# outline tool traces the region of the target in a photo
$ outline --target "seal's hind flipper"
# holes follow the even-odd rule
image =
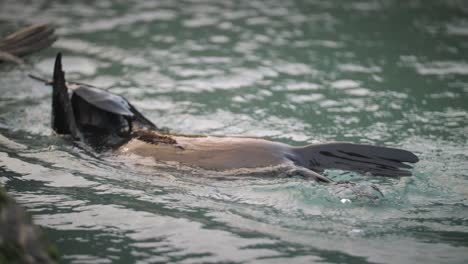
[[[74,139],[81,139],[82,137],[76,123],[75,118],[71,104],[67,86],[65,80],[65,74],[62,68],[61,57],[61,53],[58,53],[56,57],[54,68],[53,79],[52,84],[53,88],[52,105],[52,127],[56,133],[61,134],[71,134]]]
[[[399,149],[366,145],[347,143],[328,143],[295,148],[295,151],[300,157],[297,163],[314,171],[320,172],[326,169],[336,169],[359,172],[360,173],[369,173],[380,176],[411,176],[411,171],[407,170],[413,168],[404,162],[415,163],[419,161],[418,157],[411,152]]]

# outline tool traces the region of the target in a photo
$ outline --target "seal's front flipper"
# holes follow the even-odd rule
[[[333,181],[325,176],[303,167],[296,167],[289,172],[290,174],[299,175],[307,179],[312,179],[318,182],[333,183]]]
[[[413,168],[407,163],[415,163],[419,161],[418,157],[411,152],[399,149],[358,144],[346,143],[327,143],[295,148],[294,150],[299,158],[296,165],[304,166],[316,172],[320,172],[326,169],[336,169],[359,172],[360,173],[371,173],[372,175],[387,176],[411,176],[411,171],[407,170]]]
[[[65,78],[65,74],[62,68],[61,57],[61,53],[58,53],[56,57],[54,68],[53,79],[52,84],[53,88],[52,105],[52,127],[56,133],[61,134],[69,134],[75,139],[82,139],[82,135],[77,126],[73,110],[67,88]]]

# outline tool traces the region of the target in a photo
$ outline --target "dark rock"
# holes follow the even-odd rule
[[[0,187],[0,264],[7,263],[56,263],[58,259],[57,249],[48,243],[43,233],[38,226],[34,225],[29,214],[10,197],[6,193],[4,189]]]

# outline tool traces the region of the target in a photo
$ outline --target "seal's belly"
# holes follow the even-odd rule
[[[177,145],[163,144],[151,144],[140,140],[134,139],[123,146],[119,148],[118,152],[124,154],[135,154],[144,157],[152,157],[156,160],[163,161],[175,161],[190,166],[199,167],[211,170],[225,170],[245,168],[252,168],[272,166],[278,165],[285,162],[290,151],[290,147],[288,145],[261,139],[233,137],[215,137],[211,136],[203,137],[195,137],[175,136],[171,137],[177,141]]]

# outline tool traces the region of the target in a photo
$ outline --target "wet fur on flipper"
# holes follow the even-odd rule
[[[296,162],[298,165],[303,166],[317,172],[321,172],[327,169],[337,169],[357,172],[362,173],[369,173],[380,176],[411,176],[411,171],[409,171],[412,167],[405,163],[415,163],[419,161],[418,157],[409,151],[392,148],[367,145],[348,143],[326,143],[324,144],[319,144],[302,147],[297,147],[294,151],[298,154]]]

